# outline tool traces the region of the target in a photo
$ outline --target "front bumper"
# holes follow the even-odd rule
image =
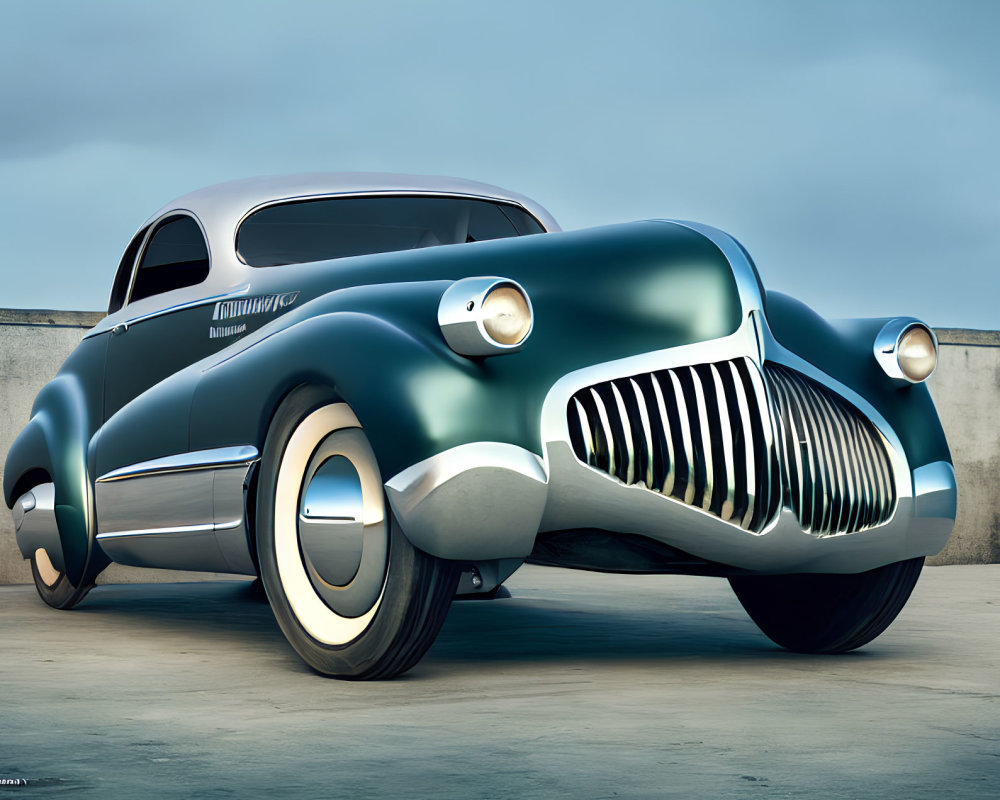
[[[418,547],[442,558],[475,561],[528,556],[538,533],[593,528],[645,536],[707,561],[761,573],[816,572],[860,572],[900,560],[937,553],[953,529],[957,494],[953,467],[946,460],[910,467],[896,433],[872,405],[775,342],[758,312],[751,312],[738,332],[722,339],[640,355],[580,370],[565,376],[550,389],[541,414],[543,458],[513,445],[490,442],[472,443],[445,451],[405,470],[386,483],[389,500],[408,537]],[[675,438],[677,452],[657,459],[683,465],[676,476],[655,465],[653,448],[643,444],[656,438],[656,421],[647,418],[658,406],[672,408],[662,425],[682,425]],[[679,395],[663,399],[659,385],[644,407],[642,381],[654,372],[676,383]],[[763,382],[765,364],[771,376],[795,373],[797,382],[780,398],[771,378]],[[725,384],[726,364],[745,364],[742,388]],[[688,370],[697,385],[694,364],[707,383],[683,390],[673,373]],[[576,401],[597,385],[606,394],[586,410]],[[622,399],[632,385],[640,403]],[[579,415],[579,428],[574,432],[574,412]],[[683,409],[686,391],[691,410]]]

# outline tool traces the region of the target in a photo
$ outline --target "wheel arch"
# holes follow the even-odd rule
[[[387,477],[469,435],[461,420],[436,420],[456,424],[435,426],[433,416],[434,397],[445,398],[450,386],[461,385],[469,395],[478,393],[476,372],[482,367],[451,352],[440,335],[437,342],[423,331],[404,330],[400,321],[367,312],[337,311],[312,317],[266,337],[232,357],[206,369],[200,379],[191,406],[190,447],[193,451],[244,442],[262,448],[272,421],[282,402],[297,388],[308,384],[328,389],[352,408],[370,436],[373,449]]]
[[[61,374],[43,388],[36,399],[31,418],[8,451],[4,473],[4,493],[7,506],[11,508],[18,497],[38,482],[52,482],[55,486],[55,510],[68,578],[77,585],[105,567],[108,562],[95,550],[96,519],[93,488],[88,466],[88,456],[91,440],[85,394],[80,383],[73,374]],[[39,481],[44,476],[48,481]]]
[[[49,447],[42,424],[34,417],[17,437],[8,451],[4,473],[4,497],[8,508],[12,508],[19,497],[39,483],[52,482],[52,460],[49,454]]]

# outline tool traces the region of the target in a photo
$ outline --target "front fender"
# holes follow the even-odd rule
[[[335,293],[322,309],[269,333],[203,371],[191,405],[190,449],[197,450],[243,442],[262,446],[272,414],[283,397],[297,385],[313,383],[331,386],[354,410],[367,432],[385,478],[440,451],[472,441],[496,441],[516,444],[541,453],[537,427],[523,411],[516,384],[498,378],[487,359],[468,359],[452,352],[441,337],[436,320],[437,303],[449,282],[439,281],[358,288]]]
[[[767,321],[772,333],[779,343],[857,393],[874,406],[891,426],[899,438],[911,469],[941,461],[951,463],[950,451],[926,383],[902,386],[888,377],[875,360],[873,349],[875,335],[889,319],[855,319],[827,321],[800,301],[777,292],[768,292],[766,306]]]

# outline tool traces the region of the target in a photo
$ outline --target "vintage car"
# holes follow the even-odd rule
[[[30,420],[7,454],[3,491],[40,597],[58,609],[78,604],[108,563],[259,575],[280,627],[303,660],[320,673],[346,678],[387,678],[414,666],[435,639],[455,595],[492,592],[525,561],[600,571],[725,576],[752,618],[775,643],[799,652],[841,652],[863,645],[884,631],[906,602],[926,556],[941,550],[953,527],[957,492],[949,449],[924,382],[936,368],[937,342],[929,327],[911,318],[827,321],[788,296],[765,291],[747,251],[728,234],[698,223],[656,220],[564,232],[538,203],[493,186],[447,178],[339,173],[233,182],[186,195],[153,214],[128,244],[113,283],[108,311],[37,397]]]

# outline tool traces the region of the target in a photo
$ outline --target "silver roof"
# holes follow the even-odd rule
[[[529,198],[492,185],[457,178],[379,173],[360,173],[340,172],[252,178],[223,183],[186,194],[165,205],[144,223],[140,231],[168,214],[182,212],[193,214],[199,220],[207,239],[211,265],[208,277],[197,285],[155,295],[133,302],[102,320],[88,335],[96,335],[120,322],[162,313],[166,310],[204,302],[206,298],[241,295],[249,291],[252,270],[238,259],[235,246],[236,231],[241,221],[256,208],[276,202],[337,195],[432,194],[481,198],[517,204],[536,217],[547,231],[560,231],[560,226],[544,208]],[[151,228],[143,234],[148,238]]]
[[[144,224],[154,221],[166,213],[178,210],[189,210],[201,220],[210,239],[231,239],[240,221],[255,208],[278,201],[337,195],[400,193],[439,194],[477,197],[519,204],[535,216],[547,231],[559,231],[560,226],[546,209],[529,198],[493,185],[452,177],[360,172],[332,172],[251,178],[223,183],[186,194],[165,205]]]

